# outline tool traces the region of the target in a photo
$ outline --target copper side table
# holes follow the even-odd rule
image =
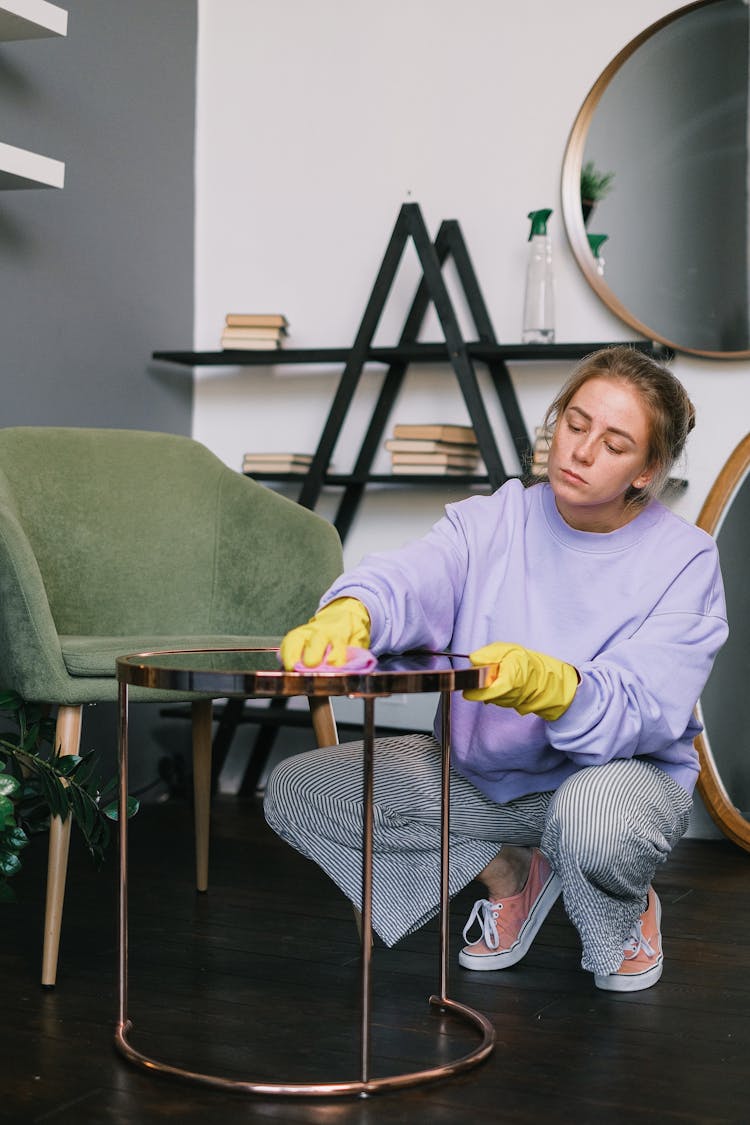
[[[449,869],[450,719],[452,691],[484,686],[491,678],[491,667],[474,668],[465,656],[424,653],[382,658],[373,671],[362,674],[335,672],[321,674],[289,673],[280,668],[275,652],[264,648],[139,653],[117,659],[120,779],[119,854],[119,1007],[114,1045],[125,1058],[139,1067],[216,1088],[260,1095],[323,1097],[369,1094],[411,1086],[453,1076],[482,1062],[493,1051],[495,1032],[486,1016],[448,997],[449,913]],[[361,976],[360,1071],[357,1079],[312,1083],[248,1081],[193,1071],[147,1056],[131,1044],[132,1024],[128,1017],[128,921],[127,818],[124,813],[128,784],[128,686],[193,693],[209,698],[307,696],[312,707],[333,696],[360,697],[364,702],[363,840]],[[371,1071],[371,979],[374,709],[375,699],[394,693],[418,693],[440,692],[442,716],[441,854],[439,929],[439,991],[429,997],[429,1004],[472,1025],[479,1033],[481,1042],[468,1053],[452,1061],[421,1070],[373,1078]]]

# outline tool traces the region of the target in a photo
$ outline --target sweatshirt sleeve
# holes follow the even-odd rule
[[[582,679],[570,708],[557,721],[548,724],[549,743],[581,767],[634,756],[654,756],[662,761],[679,760],[684,754],[684,742],[690,742],[700,728],[692,714],[715,659],[728,634],[722,584],[716,557],[712,575],[706,575],[706,556],[695,560],[686,572],[631,637],[621,640],[577,667]],[[703,590],[702,597],[685,596],[685,591]],[[704,580],[696,582],[696,570],[704,569]]]
[[[419,648],[438,651],[449,647],[466,576],[467,562],[467,546],[461,521],[449,507],[444,517],[424,536],[399,549],[367,555],[358,566],[339,577],[321,599],[321,606],[338,597],[356,597],[367,607],[371,622],[371,650],[377,654],[386,652],[397,653]]]

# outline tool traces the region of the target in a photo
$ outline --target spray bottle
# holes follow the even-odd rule
[[[608,239],[608,234],[587,234],[587,238],[594,258],[596,262],[596,269],[599,276],[604,276],[605,260],[600,249]]]
[[[554,343],[554,289],[551,239],[547,232],[547,222],[552,212],[549,208],[528,213],[531,224],[523,319],[522,343]]]

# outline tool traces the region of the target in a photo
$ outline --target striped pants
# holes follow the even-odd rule
[[[601,974],[613,973],[621,965],[624,941],[646,905],[646,893],[657,866],[664,861],[687,827],[692,801],[688,793],[660,769],[640,758],[583,769],[570,777],[554,792],[536,793],[499,805],[454,771],[451,775],[450,896],[467,886],[499,852],[503,844],[540,847],[561,879],[565,910],[582,939],[582,968]],[[439,909],[440,805],[440,746],[430,734],[377,738],[374,753],[373,928],[389,947],[430,920]],[[361,909],[363,743],[353,742],[296,755],[282,761],[271,774],[266,791],[265,814],[270,826],[298,851],[318,864],[357,907]]]

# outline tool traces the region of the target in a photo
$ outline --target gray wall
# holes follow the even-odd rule
[[[0,191],[0,425],[49,424],[137,428],[190,434],[192,418],[192,389],[189,373],[168,376],[149,364],[153,349],[191,347],[193,330],[194,140],[197,17],[195,0],[58,0],[69,13],[68,37],[0,44],[0,141],[66,162],[64,189]],[[134,708],[132,790],[155,777],[157,758],[188,742],[189,724],[158,720],[156,707]],[[87,708],[82,737],[83,749],[97,749],[105,766],[115,761],[115,707]]]
[[[0,140],[66,162],[65,189],[0,192],[0,359],[1,424],[80,424],[191,432],[192,393],[189,378],[167,377],[149,369],[150,352],[161,347],[191,347],[193,327],[194,135],[197,16],[196,0],[59,0],[69,12],[68,37],[0,44]]]

